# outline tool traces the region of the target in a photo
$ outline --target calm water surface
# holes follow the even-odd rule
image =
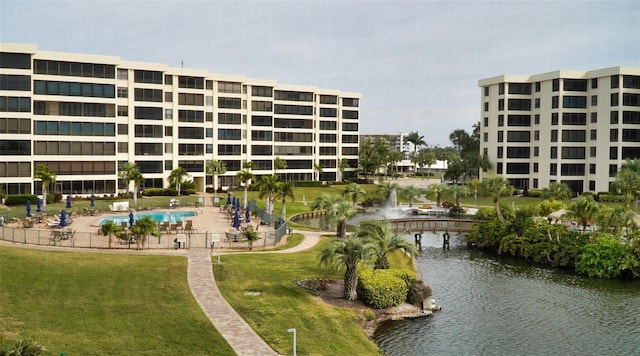
[[[423,238],[423,249],[417,260],[423,279],[433,290],[433,297],[443,309],[432,317],[383,323],[377,330],[374,339],[386,355],[640,355],[640,281],[602,280],[578,276],[556,269],[532,266],[519,260],[496,257],[467,249],[462,237],[452,235],[450,251],[442,251],[440,235],[428,235]]]

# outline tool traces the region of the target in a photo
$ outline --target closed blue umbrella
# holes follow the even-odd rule
[[[93,192],[90,197],[90,207],[94,207],[95,199]]]
[[[60,220],[59,225],[60,227],[64,227],[68,225],[67,221],[66,214],[65,210],[61,210],[60,215]]]
[[[129,215],[129,221],[130,229],[134,224],[134,222],[135,220],[133,212],[130,212]]]
[[[248,206],[245,211],[245,222],[249,223],[250,221],[250,210]]]
[[[235,202],[235,209],[238,210],[240,209],[240,201],[238,197]]]
[[[27,217],[31,217],[32,216],[31,213],[31,204],[29,200],[28,200],[26,204],[26,215]]]
[[[37,196],[36,203],[36,212],[41,212],[41,206],[42,202],[40,198],[38,197]]]
[[[71,197],[72,196],[68,195],[66,201],[66,208],[69,209],[72,207]]]
[[[233,226],[234,228],[238,228],[240,225],[239,216],[239,212],[236,210],[234,214],[233,222]]]
[[[231,205],[231,195],[229,191],[228,193],[226,202],[227,206]]]

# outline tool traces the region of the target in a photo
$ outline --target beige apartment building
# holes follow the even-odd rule
[[[172,67],[163,64],[127,61],[118,57],[41,51],[35,45],[1,43],[0,48],[0,187],[9,194],[41,192],[40,182],[32,178],[38,164],[46,164],[57,176],[57,181],[50,191],[65,194],[109,194],[125,191],[127,187],[118,180],[118,168],[124,162],[136,162],[145,178],[143,187],[166,187],[169,173],[178,166],[186,169],[200,191],[212,184],[212,177],[205,174],[206,163],[216,159],[226,164],[227,173],[220,177],[221,186],[235,187],[239,185],[236,175],[249,160],[254,164],[253,172],[257,177],[276,173],[283,180],[318,180],[332,181],[352,176],[357,167],[361,94],[306,86],[282,84],[274,80],[252,79],[237,75],[215,74],[204,70]],[[275,157],[284,158],[287,168],[274,171]],[[341,177],[337,161],[346,159],[349,166]]]
[[[479,80],[481,103],[481,152],[489,157],[492,168],[485,172],[480,172],[481,177],[501,176],[507,179],[518,189],[545,188],[551,182],[559,181],[567,183],[575,193],[608,191],[622,163],[628,158],[640,158],[640,68],[622,67],[614,67],[587,71],[558,71],[533,75],[506,75]]]

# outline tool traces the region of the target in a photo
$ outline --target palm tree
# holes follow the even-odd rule
[[[135,239],[137,249],[142,249],[149,235],[160,236],[157,225],[156,221],[149,216],[144,216],[135,221],[135,222],[131,229],[134,235],[134,241]]]
[[[413,185],[409,185],[404,187],[400,189],[400,195],[405,198],[409,199],[409,207],[412,207],[412,205],[414,198],[418,197],[424,193],[421,190],[417,188]]]
[[[629,211],[630,207],[630,202],[632,198],[634,202],[633,210],[637,212],[638,201],[640,194],[640,159],[626,159],[617,175],[615,182],[615,186],[625,195],[625,206]]]
[[[513,195],[513,188],[507,180],[501,177],[491,177],[493,178],[488,178],[482,181],[481,187],[484,192],[491,197],[495,207],[497,216],[501,223],[505,224],[506,221],[502,213],[499,205],[499,201],[500,197],[509,196]]]
[[[282,205],[282,214],[281,216],[283,220],[286,220],[286,198],[290,198],[293,203],[295,197],[293,192],[294,182],[279,182],[277,185],[275,195],[276,197],[281,199]]]
[[[404,250],[410,257],[414,257],[417,253],[415,245],[406,240],[395,231],[391,223],[387,221],[369,220],[361,223],[357,230],[355,235],[360,238],[369,239],[372,243],[376,252],[376,256],[375,269],[389,269],[388,255],[397,250]]]
[[[287,168],[287,164],[286,160],[285,160],[280,157],[275,157],[274,162],[274,173],[277,177],[278,171],[279,170],[284,170]]]
[[[226,165],[223,161],[214,160],[208,162],[206,166],[206,174],[213,175],[214,192],[214,196],[217,197],[218,185],[218,176],[223,174],[227,172]]]
[[[376,189],[376,193],[381,195],[387,200],[389,199],[393,191],[396,190],[399,186],[395,183],[386,182],[381,184],[377,185]]]
[[[344,191],[343,190],[343,195],[351,198],[354,205],[357,205],[359,196],[363,196],[367,193],[366,192],[360,185],[354,182],[353,182],[346,185]]]
[[[34,175],[34,179],[40,179],[42,183],[43,207],[43,211],[47,212],[46,211],[47,195],[48,187],[56,181],[56,174],[49,170],[48,166],[42,164],[38,164],[36,171]]]
[[[244,163],[243,161],[242,168],[245,169],[250,170],[254,168],[255,168],[255,164],[251,161],[245,161]]]
[[[120,168],[119,177],[124,181],[127,186],[127,193],[129,190],[130,184],[133,180],[134,185],[133,194],[134,206],[137,206],[137,197],[138,187],[140,183],[144,181],[144,177],[137,166],[135,162],[125,162]]]
[[[344,172],[349,166],[349,164],[348,159],[345,158],[341,158],[338,162],[338,169],[340,172],[340,179],[338,180],[342,181],[343,179]]]
[[[101,229],[100,229],[103,236],[108,236],[109,240],[108,241],[109,250],[112,246],[112,236],[117,234],[121,231],[121,227],[115,224],[112,220],[109,220],[102,225],[101,224]]]
[[[481,183],[478,179],[474,179],[466,183],[467,188],[473,193],[476,208],[479,208],[478,199],[478,192],[480,188],[481,184]]]
[[[273,210],[274,199],[274,195],[277,190],[277,185],[279,182],[278,178],[274,175],[272,176],[262,176],[260,181],[257,185],[259,192],[259,198],[262,199],[267,197],[267,205],[266,209],[269,214],[272,214]]]
[[[412,157],[416,157],[417,148],[418,150],[419,146],[426,145],[426,141],[424,140],[424,136],[418,135],[420,134],[416,131],[414,132],[410,132],[406,137],[405,135],[405,140],[413,144],[413,153]],[[417,167],[414,167],[414,171],[417,171]]]
[[[574,200],[568,207],[564,217],[577,220],[583,228],[583,232],[585,231],[590,222],[593,222],[600,212],[600,208],[598,204],[591,195],[582,195]]]
[[[188,173],[184,168],[180,167],[175,168],[177,169],[172,170],[168,178],[168,179],[170,186],[175,186],[176,188],[177,194],[179,197],[181,190],[181,186],[185,177],[188,176]]]
[[[567,200],[572,196],[572,191],[570,187],[565,183],[559,182],[551,182],[547,188],[542,189],[542,197],[545,199],[553,198],[555,200]]]
[[[455,198],[455,202],[457,207],[461,207],[461,197],[469,194],[469,188],[465,185],[455,184],[451,186],[450,185],[449,190],[454,194]]]
[[[323,168],[320,162],[315,162],[313,166],[314,170],[317,174],[317,180],[320,180],[320,177],[323,172]]]
[[[323,194],[315,199],[314,203],[312,205],[312,210],[325,210],[325,221],[329,226],[335,223],[337,227],[337,231],[336,236],[341,237],[346,237],[346,228],[347,226],[346,221],[357,214],[357,209],[352,203],[343,199],[338,195],[333,195]]]
[[[251,183],[251,180],[256,178],[255,177],[249,170],[245,169],[243,169],[237,173],[237,176],[240,182],[244,189],[244,198],[243,207],[246,208],[247,206],[247,196],[248,188]]]
[[[446,192],[448,191],[448,186],[444,184],[433,184],[427,188],[425,192],[428,197],[433,200],[434,199],[436,200],[436,204],[437,206],[441,206],[442,199],[442,195]]]
[[[320,252],[320,260],[321,264],[327,264],[335,266],[339,268],[345,267],[344,284],[344,298],[348,300],[357,300],[357,287],[358,283],[357,268],[359,262],[369,260],[374,254],[374,250],[371,244],[362,239],[356,238],[348,238],[333,241]]]
[[[627,232],[635,226],[634,219],[634,213],[622,208],[611,208],[603,207],[600,211],[596,218],[598,227],[598,229],[615,236],[620,237],[623,232]]]

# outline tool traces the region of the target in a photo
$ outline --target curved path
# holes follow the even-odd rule
[[[213,273],[211,250],[204,248],[190,248],[188,255],[188,281],[191,292],[199,305],[214,326],[222,335],[238,355],[278,355],[242,318],[223,297],[218,288]],[[305,232],[303,242],[291,248],[272,252],[267,251],[259,253],[288,253],[306,250],[318,243],[321,234],[316,232]]]

